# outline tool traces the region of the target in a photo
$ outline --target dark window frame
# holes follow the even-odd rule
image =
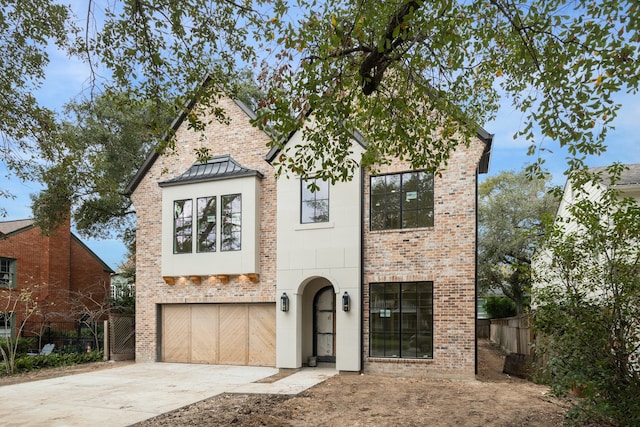
[[[196,249],[196,253],[207,253],[216,252],[217,248],[217,242],[218,238],[217,231],[218,221],[217,196],[196,197],[197,226],[196,235],[197,236]],[[207,204],[201,209],[201,201]],[[211,216],[213,216],[213,221],[209,221]],[[214,206],[210,207],[212,202]]]
[[[300,179],[300,223],[305,224],[324,223],[329,222],[330,214],[330,186],[328,181],[318,178]],[[305,204],[309,209],[313,210],[313,215],[305,215]],[[326,185],[326,198],[318,198],[325,189]],[[309,190],[314,186],[318,188],[314,191]],[[308,221],[306,218],[310,218]]]
[[[428,228],[434,226],[434,205],[435,201],[434,180],[434,174],[422,170],[370,176],[370,188],[369,227],[371,231],[394,230],[414,228]],[[376,181],[382,182],[381,189],[376,188]],[[418,178],[417,182],[412,182],[413,177]]]
[[[220,251],[224,252],[241,251],[242,247],[242,194],[240,193],[221,195],[220,212],[220,223],[221,227],[220,246]],[[226,206],[225,199],[230,197],[238,198],[239,202],[239,210],[226,211]],[[236,215],[239,220],[236,222]]]
[[[173,236],[173,253],[178,254],[193,253],[193,199],[180,199],[173,201],[173,228],[172,232]],[[188,233],[185,231],[180,231],[178,230],[180,220],[184,221],[184,224],[180,223],[180,227],[183,228],[188,227]],[[183,202],[181,214],[177,212],[177,207],[179,202]],[[184,238],[184,242],[180,246],[178,243],[180,237]],[[188,202],[189,206],[189,216],[184,214],[188,212],[185,206]],[[187,224],[187,220],[189,220],[188,226]]]
[[[374,358],[409,359],[433,359],[433,299],[434,285],[433,281],[415,281],[411,282],[385,282],[369,284],[369,357]]]

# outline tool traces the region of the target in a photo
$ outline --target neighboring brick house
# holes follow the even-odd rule
[[[309,192],[306,181],[294,176],[276,176],[271,162],[281,153],[276,148],[267,152],[268,135],[250,125],[253,113],[241,103],[223,99],[219,105],[227,113],[228,125],[213,120],[201,134],[187,128],[182,115],[173,124],[176,135],[176,154],[165,156],[153,152],[128,186],[137,213],[136,358],[138,362],[153,361],[262,365],[296,369],[315,360],[335,363],[337,370],[471,379],[475,373],[475,279],[477,174],[487,172],[492,136],[482,130],[468,147],[462,145],[453,154],[446,169],[437,175],[413,169],[406,163],[395,161],[374,177],[358,169],[353,180],[332,185],[318,180],[319,191]],[[295,150],[304,143],[300,131],[292,135],[283,150]],[[197,163],[195,149],[206,147],[213,157],[207,164]],[[356,133],[352,154],[356,162],[364,147],[364,138]]]
[[[33,299],[37,299],[43,314],[51,320],[60,320],[68,317],[71,295],[89,287],[105,289],[104,285],[109,283],[112,269],[105,263],[70,231],[70,224],[68,220],[48,236],[44,235],[31,219],[0,222],[0,290],[11,291],[14,297],[25,289],[32,289]],[[15,313],[9,313],[11,330],[6,332],[2,321],[3,334],[16,333],[16,326],[23,322],[24,312],[17,309]],[[7,309],[7,299],[0,294],[0,313]],[[29,320],[37,320],[33,317]]]

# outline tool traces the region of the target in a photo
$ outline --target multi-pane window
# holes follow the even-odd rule
[[[434,203],[433,174],[422,171],[404,173],[375,176],[371,177],[371,205],[370,210],[371,230],[381,230],[426,227],[434,226]]]
[[[316,223],[329,221],[329,186],[328,181],[314,178],[315,179],[305,179],[301,180],[301,223]]]
[[[9,288],[14,288],[16,284],[16,260],[9,258],[0,258],[0,287]]]
[[[197,252],[216,252],[216,243],[217,211],[216,207],[217,203],[217,198],[214,196],[210,197],[197,198]]]
[[[0,312],[0,338],[8,338],[13,336],[13,325],[15,322],[15,313],[11,312]]]
[[[241,249],[241,215],[242,209],[241,194],[234,194],[221,196],[221,251],[237,251]]]
[[[369,299],[370,315],[370,357],[397,358],[433,358],[433,282],[397,282],[395,283],[370,283]]]
[[[174,201],[174,253],[192,253],[193,206],[193,202],[191,199]]]

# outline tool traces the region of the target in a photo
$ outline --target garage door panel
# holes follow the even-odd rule
[[[256,366],[275,366],[275,333],[276,323],[275,308],[272,304],[249,306],[249,365]]]
[[[190,362],[190,333],[191,313],[190,306],[186,305],[164,305],[162,311],[162,326],[163,330],[162,343],[162,361],[167,362]]]
[[[275,333],[276,313],[274,304],[168,304],[162,306],[161,314],[162,318],[161,360],[167,362],[202,363],[265,366],[275,366]]]
[[[197,305],[192,305],[191,314],[191,363],[206,363],[215,364],[218,360],[218,335],[219,325],[218,321],[219,307],[215,305],[207,304],[201,304]]]
[[[245,304],[231,305],[220,305],[220,340],[219,363],[224,364],[229,364],[246,365],[248,362],[248,306]]]

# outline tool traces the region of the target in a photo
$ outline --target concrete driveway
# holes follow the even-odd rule
[[[306,368],[272,383],[255,383],[278,372],[276,368],[164,363],[138,363],[115,368],[56,378],[0,387],[0,418],[4,426],[79,426],[93,425],[126,426],[226,392],[237,393],[297,394],[337,373],[334,368]]]

